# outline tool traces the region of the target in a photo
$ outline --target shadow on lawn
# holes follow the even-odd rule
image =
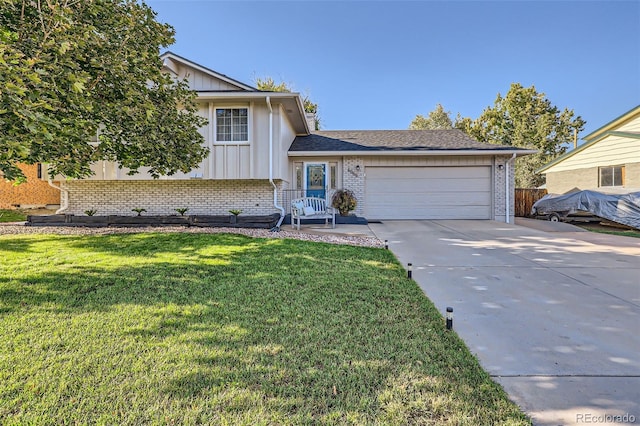
[[[129,305],[140,307],[151,313],[147,322],[122,327],[121,336],[161,351],[164,343],[184,347],[173,368],[170,381],[165,375],[147,377],[159,399],[169,398],[191,408],[194,399],[209,407],[209,415],[224,413],[231,419],[262,419],[265,411],[280,419],[295,418],[316,421],[339,411],[338,423],[349,413],[361,424],[381,419],[382,411],[395,412],[401,419],[435,421],[468,406],[505,414],[491,404],[504,404],[496,387],[486,385],[486,376],[455,334],[442,331],[442,318],[387,251],[300,242],[293,240],[258,240],[236,235],[137,234],[74,239],[65,243],[86,253],[102,252],[134,263],[117,265],[64,265],[17,279],[0,278],[1,316],[27,309],[33,314],[39,308],[71,315],[89,312],[106,312]],[[466,372],[459,382],[450,383],[460,370]],[[446,357],[453,347],[458,348],[457,356]]]

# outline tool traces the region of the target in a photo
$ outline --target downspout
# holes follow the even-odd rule
[[[53,184],[52,180],[49,176],[47,180],[49,186],[60,191],[61,193],[61,205],[59,209],[54,213],[56,214],[60,214],[66,210],[68,209],[68,191],[60,187]]]
[[[280,230],[280,227],[284,219],[285,215],[285,209],[278,204],[277,187],[273,180],[273,111],[269,95],[266,98],[266,103],[269,110],[269,181],[273,188],[273,201],[274,207],[280,211],[280,217],[275,227],[271,229],[272,232],[276,232]]]
[[[509,198],[510,190],[509,180],[510,182],[509,173],[509,165],[514,161],[516,157],[516,153],[513,153],[512,157],[506,162],[505,167],[505,223],[510,224],[510,196]]]

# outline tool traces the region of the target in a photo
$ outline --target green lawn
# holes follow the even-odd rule
[[[577,224],[577,226],[592,232],[602,233],[606,234],[631,237],[640,238],[640,230],[628,229],[623,229],[617,228],[610,226],[602,225],[598,223],[597,224],[589,223],[584,224]]]
[[[102,236],[0,235],[0,424],[235,424],[257,425],[316,424],[453,424],[458,425],[529,424],[527,419],[479,365],[455,333],[445,331],[443,318],[387,250],[276,239],[254,239],[238,235],[144,233]]]
[[[0,223],[5,222],[11,222],[26,221],[26,215],[22,211],[18,210],[12,210],[0,209]]]

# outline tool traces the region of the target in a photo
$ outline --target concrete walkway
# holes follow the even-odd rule
[[[368,226],[379,239],[389,241],[389,246],[403,264],[413,263],[413,278],[443,313],[448,305],[454,308],[454,328],[478,357],[482,365],[505,389],[512,399],[540,425],[621,424],[623,419],[640,421],[640,239],[578,231],[568,224],[530,223],[530,226],[555,226],[547,231],[489,221],[388,221]]]

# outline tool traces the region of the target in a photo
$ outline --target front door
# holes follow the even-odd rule
[[[325,198],[326,194],[326,164],[306,164],[306,197],[312,197]]]

